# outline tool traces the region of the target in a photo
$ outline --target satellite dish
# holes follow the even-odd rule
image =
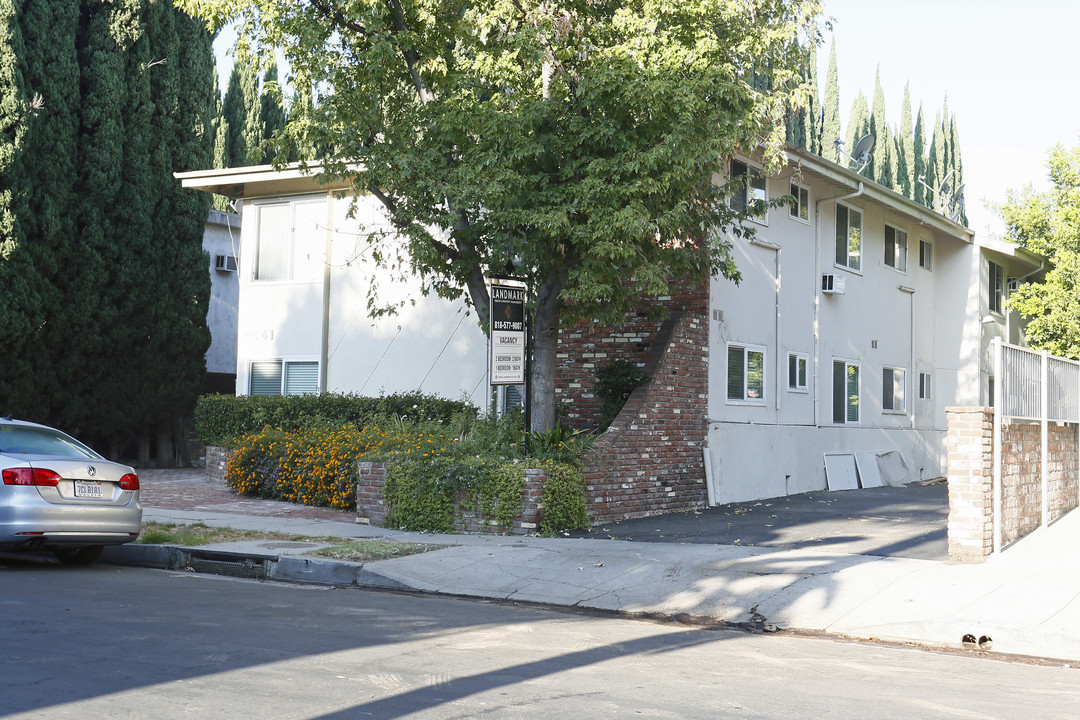
[[[963,192],[966,186],[965,184],[961,184],[949,200],[947,205],[948,209],[948,218],[954,222],[959,222],[960,219],[964,212],[965,204],[964,196]]]
[[[872,159],[872,152],[876,142],[876,137],[872,134],[866,134],[857,142],[851,155],[844,152],[841,148],[845,143],[839,139],[835,139],[834,144],[838,153],[854,163],[860,165],[856,172],[860,173],[868,166]]]

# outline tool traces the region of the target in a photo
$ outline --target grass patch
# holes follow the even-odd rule
[[[140,536],[135,542],[140,544],[175,545],[190,547],[219,543],[261,540],[283,540],[299,542],[326,543],[332,546],[309,551],[305,555],[360,562],[367,562],[405,556],[450,547],[445,545],[430,545],[415,543],[403,543],[381,539],[342,541],[342,538],[324,537],[311,537],[285,533],[209,527],[200,523],[190,525],[166,523],[148,522],[143,524]]]

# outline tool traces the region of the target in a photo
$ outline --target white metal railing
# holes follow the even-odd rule
[[[1002,544],[1002,483],[1001,476],[1002,424],[1015,421],[1036,421],[1040,422],[1041,514],[1040,527],[1049,523],[1048,465],[1049,443],[1048,422],[1080,423],[1080,362],[1001,342],[1000,338],[993,338],[992,345],[994,374],[993,513],[993,552],[999,552]]]

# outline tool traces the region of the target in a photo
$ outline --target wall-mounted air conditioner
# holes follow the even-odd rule
[[[824,294],[845,294],[845,277],[833,274],[823,274],[821,278],[821,289]]]
[[[227,272],[237,272],[236,257],[229,255],[216,255],[214,266],[215,270]]]

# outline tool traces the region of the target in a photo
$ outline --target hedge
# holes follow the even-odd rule
[[[334,427],[354,426],[365,427],[380,418],[393,417],[415,422],[434,421],[447,423],[464,413],[476,418],[477,408],[466,401],[454,401],[414,391],[376,397],[365,397],[352,394],[327,393],[316,395],[284,396],[263,396],[204,395],[199,398],[195,413],[196,430],[202,444],[231,447],[241,438],[269,427],[288,432],[319,426]]]

